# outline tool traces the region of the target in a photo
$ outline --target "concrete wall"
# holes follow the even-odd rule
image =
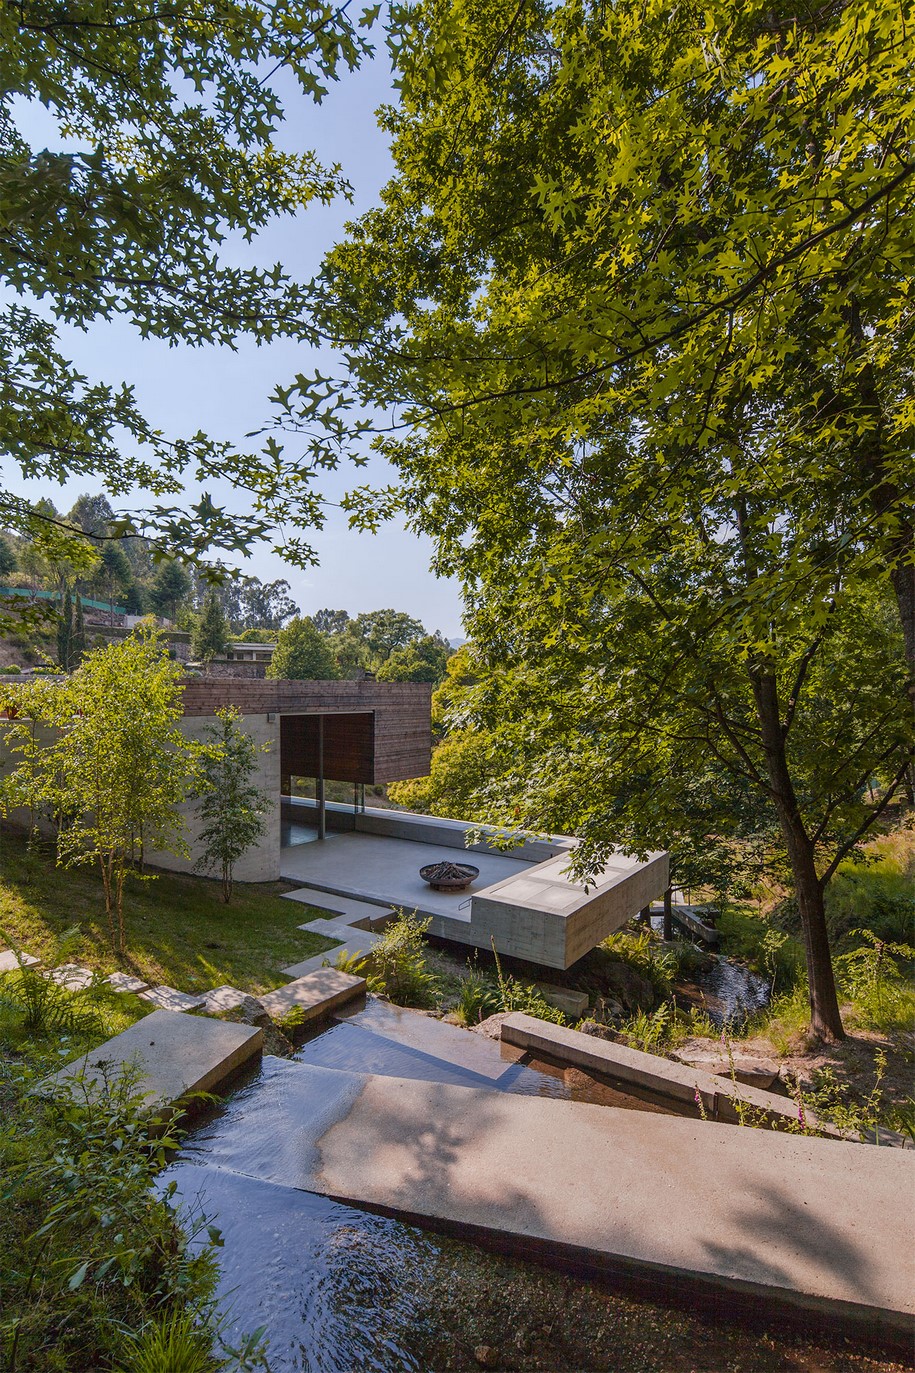
[[[498,834],[495,829],[458,820],[398,811],[377,807],[354,812],[352,805],[336,802],[326,804],[327,829],[343,832],[355,831],[433,844],[443,847],[458,849],[465,853],[502,851],[486,841],[467,847],[464,839],[469,829],[478,828],[486,834]],[[504,852],[506,857],[537,863],[570,850],[576,841],[565,836],[554,836],[547,840],[529,840]],[[302,823],[316,824],[316,802],[310,798],[286,798],[285,804],[291,808],[289,814],[293,816],[297,807],[302,811]]]
[[[265,835],[235,864],[234,879],[241,882],[258,882],[278,880],[280,873],[280,804],[279,721],[268,723],[267,715],[244,715],[239,723],[259,748],[257,769],[252,778],[253,783],[267,795],[269,804],[265,819]],[[166,851],[147,851],[146,858],[150,865],[178,872],[192,872],[200,851],[199,839],[200,825],[195,816],[196,802],[190,797],[178,808],[187,825],[185,836],[191,851],[189,860]],[[202,741],[213,723],[212,719],[185,716],[181,722],[181,730],[189,740]]]

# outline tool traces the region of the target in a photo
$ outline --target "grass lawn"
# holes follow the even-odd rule
[[[284,983],[281,967],[336,947],[336,942],[296,927],[327,913],[281,898],[286,882],[237,885],[231,904],[225,905],[218,882],[192,876],[163,874],[151,879],[129,878],[124,902],[129,955],[123,967],[152,983],[164,983],[192,993],[227,984],[257,995]],[[57,868],[52,846],[29,854],[23,837],[0,834],[0,946],[5,946],[7,935],[44,962],[74,961],[106,974],[119,967],[110,950],[101,883],[93,867]],[[59,958],[59,940],[75,925],[80,931]]]

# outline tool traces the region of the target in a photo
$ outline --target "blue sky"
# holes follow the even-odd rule
[[[268,397],[275,385],[320,365],[325,372],[336,367],[330,357],[285,340],[261,348],[241,340],[236,351],[226,348],[191,349],[143,339],[127,324],[119,322],[95,325],[86,333],[67,327],[60,329],[63,351],[91,378],[132,383],[142,412],[169,434],[190,434],[200,429],[244,448],[244,434],[259,427],[270,414]],[[267,227],[249,248],[241,239],[227,241],[223,255],[232,262],[268,265],[280,260],[293,276],[307,280],[318,267],[325,251],[341,237],[347,220],[372,207],[392,168],[386,137],[377,127],[373,111],[395,98],[384,52],[334,85],[320,107],[304,100],[288,85],[278,86],[286,104],[286,120],[280,140],[286,147],[312,148],[324,163],[339,163],[354,192],[354,202],[315,207]],[[285,576],[305,614],[327,606],[357,613],[389,606],[404,610],[451,638],[462,636],[460,595],[456,583],[435,578],[429,570],[431,545],[392,523],[375,536],[348,530],[344,515],[331,507],[325,529],[313,537],[321,565],[303,572],[289,567],[269,551],[258,551],[243,568],[267,580]],[[393,473],[375,456],[367,468],[345,470],[322,478],[321,489],[332,503],[351,485],[390,483]],[[17,122],[35,147],[58,146],[53,125],[43,110],[18,107]],[[18,481],[4,460],[4,481],[13,490],[52,497],[58,508],[67,509],[86,481],[51,490]]]

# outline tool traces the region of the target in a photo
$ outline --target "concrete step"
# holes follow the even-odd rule
[[[130,1066],[140,1070],[139,1086],[150,1109],[172,1108],[194,1092],[211,1092],[216,1090],[245,1063],[262,1051],[263,1031],[259,1028],[205,1018],[171,1014],[170,1010],[157,1010],[62,1070],[52,1080],[56,1083],[72,1083],[75,1090],[84,1091],[87,1083],[93,1088],[103,1091],[116,1080],[121,1070]]]
[[[205,993],[203,997],[203,1009],[209,1014],[230,1011],[242,1004],[248,994],[226,984]]]
[[[279,1020],[294,1011],[301,1023],[329,1015],[340,1006],[366,994],[366,979],[346,974],[330,967],[321,967],[258,999],[274,1020]]]
[[[83,990],[91,985],[97,979],[92,970],[74,963],[67,963],[50,970],[46,975],[49,979],[65,989],[72,991]]]
[[[305,886],[282,895],[287,899],[328,911],[333,922],[350,925],[360,920],[374,921],[383,918],[385,912],[391,909],[389,904],[382,902],[377,903],[348,896],[344,894],[336,894],[328,890]],[[317,929],[319,922],[315,921],[299,927],[306,930]]]
[[[117,992],[139,994],[148,988],[150,984],[143,979],[123,972],[116,972],[106,979],[107,983]]]

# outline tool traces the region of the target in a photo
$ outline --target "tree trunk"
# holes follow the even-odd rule
[[[813,846],[803,822],[787,763],[784,732],[781,723],[776,680],[770,673],[753,673],[752,680],[772,797],[785,841],[798,902],[804,941],[808,979],[812,1030],[815,1035],[828,1040],[839,1040],[845,1037],[839,1009],[825,917],[823,887],[816,870]]]

